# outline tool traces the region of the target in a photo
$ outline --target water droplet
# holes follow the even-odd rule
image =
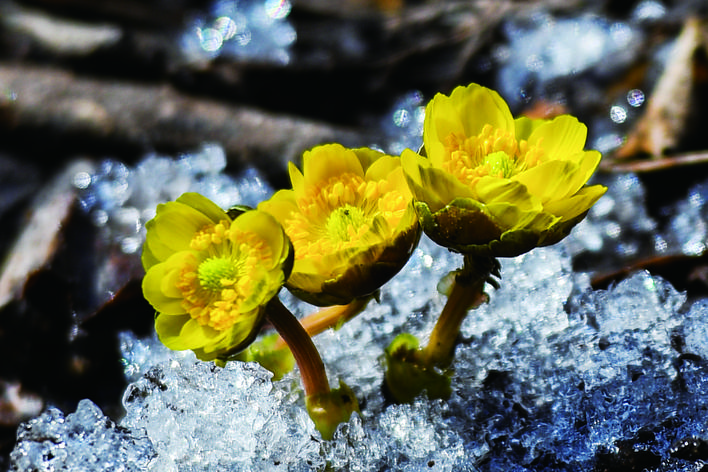
[[[395,125],[399,127],[403,127],[407,126],[410,122],[410,115],[408,111],[404,109],[397,109],[393,114],[393,120]]]
[[[212,28],[201,28],[197,30],[201,48],[208,52],[213,52],[218,51],[222,47],[223,43],[223,37],[221,32],[216,29]]]
[[[74,175],[73,181],[73,185],[78,189],[87,189],[91,183],[91,175],[87,172],[79,172]]]
[[[247,28],[242,31],[236,35],[233,38],[238,45],[242,46],[246,46],[251,40],[251,33],[250,29]]]
[[[266,0],[264,4],[265,11],[268,16],[274,19],[283,19],[288,16],[291,10],[291,4],[289,0]]]
[[[635,107],[639,107],[644,103],[645,99],[645,95],[641,90],[637,89],[632,89],[627,94],[627,101],[630,106]]]
[[[610,113],[610,117],[613,122],[618,123],[624,123],[627,118],[627,112],[625,108],[620,106],[615,105],[611,107]]]
[[[230,18],[226,16],[217,18],[214,22],[213,28],[221,34],[224,41],[231,39],[238,31],[238,25]]]
[[[639,3],[636,7],[631,16],[633,20],[637,21],[654,20],[658,20],[666,14],[666,7],[660,2],[653,0],[646,0]]]
[[[127,237],[122,240],[120,244],[122,252],[126,254],[134,254],[140,249],[141,245],[141,238],[135,237]]]

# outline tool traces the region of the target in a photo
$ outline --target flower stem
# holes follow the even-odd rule
[[[425,390],[429,398],[448,398],[451,393],[449,368],[452,363],[460,327],[470,309],[475,308],[488,299],[483,290],[486,282],[498,289],[498,282],[490,276],[500,277],[500,266],[495,257],[466,254],[462,269],[449,274],[440,284],[447,289],[439,289],[448,294],[448,299],[434,328],[427,346],[420,349],[418,340],[415,336],[405,333],[399,334],[385,351],[386,372],[384,379],[386,392],[395,401],[401,403],[410,403]]]
[[[433,329],[428,345],[422,349],[421,358],[424,365],[437,367],[445,369],[451,365],[454,357],[454,352],[461,325],[470,309],[476,308],[487,300],[487,296],[484,292],[484,286],[491,274],[498,275],[498,263],[495,258],[474,257],[467,255],[464,258],[463,268],[456,274],[448,295],[447,301]]]
[[[358,402],[353,392],[347,385],[340,381],[339,388],[331,390],[321,357],[307,332],[297,319],[282,303],[278,298],[274,297],[269,303],[266,311],[268,319],[278,332],[291,351],[300,370],[305,394],[305,402],[307,410],[317,429],[325,440],[329,440],[333,438],[339,424],[349,421],[352,413],[359,410]]]
[[[310,337],[314,336],[330,328],[336,328],[349,321],[361,312],[367,305],[371,297],[366,297],[354,300],[346,305],[338,305],[322,308],[315,312],[300,319],[300,323]],[[272,347],[273,351],[282,349],[286,347],[288,342],[281,336]]]
[[[329,394],[330,388],[323,362],[311,338],[295,316],[286,308],[278,298],[274,297],[269,303],[266,311],[268,319],[290,349],[300,370],[306,396],[317,394]]]
[[[457,339],[461,325],[467,315],[469,309],[478,306],[486,300],[486,296],[483,291],[484,279],[473,282],[461,281],[458,276],[453,283],[448,299],[434,327],[428,344],[422,351],[421,356],[424,364],[430,366],[434,365],[441,368],[448,368],[452,362]]]

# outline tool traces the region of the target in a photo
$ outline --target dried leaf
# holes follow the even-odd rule
[[[664,155],[666,151],[677,146],[685,130],[687,119],[691,110],[691,99],[694,82],[694,55],[702,45],[701,31],[703,26],[697,18],[688,18],[685,23],[681,33],[677,39],[664,70],[648,100],[645,113],[628,136],[626,144],[614,155],[618,158],[626,158],[642,153],[648,153],[652,156],[657,157]]]
[[[0,272],[0,309],[11,301],[20,297],[26,281],[32,273],[44,266],[49,262],[57,249],[61,239],[63,224],[67,220],[76,197],[76,189],[72,186],[73,178],[78,172],[91,172],[92,168],[91,164],[85,161],[78,161],[72,163],[49,184],[46,190],[38,195],[32,205],[30,217],[22,232],[9,252]]]

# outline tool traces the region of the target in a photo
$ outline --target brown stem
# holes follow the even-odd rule
[[[269,302],[266,312],[266,317],[278,332],[291,351],[300,370],[306,397],[315,394],[328,394],[330,390],[329,383],[321,357],[310,337],[298,320],[282,303],[276,296]]]
[[[421,355],[424,365],[445,368],[449,367],[453,360],[456,343],[461,325],[470,309],[475,308],[482,304],[488,298],[484,292],[484,286],[491,275],[499,276],[499,266],[497,260],[492,257],[475,257],[465,254],[463,267],[456,275],[448,296],[448,299],[433,329],[428,345],[422,349]]]
[[[354,300],[346,305],[338,305],[322,308],[315,312],[300,319],[300,323],[310,337],[314,336],[330,328],[336,327],[350,320],[362,311],[366,306],[370,298],[367,297]],[[281,337],[274,343],[273,350],[276,351],[285,348],[288,343]]]
[[[436,365],[443,368],[449,367],[452,361],[457,338],[461,326],[470,308],[480,305],[486,298],[483,291],[484,279],[471,284],[461,282],[458,277],[454,282],[447,301],[434,327],[428,344],[423,350],[422,355],[426,365]]]

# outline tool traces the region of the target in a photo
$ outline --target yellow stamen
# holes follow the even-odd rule
[[[228,233],[228,229],[230,226],[230,222],[226,220],[223,220],[216,224],[209,225],[199,231],[192,239],[190,243],[191,250],[204,251],[211,245],[221,245],[227,237]]]
[[[468,186],[472,187],[480,177],[487,176],[502,178],[509,178],[522,171],[536,166],[542,162],[544,155],[543,151],[539,143],[532,147],[525,140],[517,141],[513,132],[496,128],[486,124],[478,135],[469,137],[456,133],[451,133],[444,141],[446,152],[446,156],[442,165],[443,169],[457,177],[459,181]]]

